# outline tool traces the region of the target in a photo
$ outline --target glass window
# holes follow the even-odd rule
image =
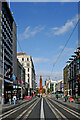
[[[28,79],[28,84],[29,82],[29,77]]]
[[[24,58],[22,58],[22,61],[24,61]]]
[[[29,78],[29,73],[28,76]]]
[[[27,58],[27,61],[29,61],[29,58]]]
[[[29,63],[27,63],[27,66],[29,66]]]
[[[29,69],[28,67],[28,71],[29,73]]]

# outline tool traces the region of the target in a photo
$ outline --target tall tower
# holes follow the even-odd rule
[[[42,91],[42,76],[40,76],[40,91]]]

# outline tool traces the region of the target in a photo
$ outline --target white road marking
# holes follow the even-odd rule
[[[41,104],[41,110],[40,115],[40,119],[45,119],[44,114],[43,103],[43,99],[42,97]]]
[[[55,115],[57,119],[62,119],[60,117],[51,106],[47,100],[45,99],[48,105],[52,111]]]
[[[26,115],[24,118],[28,118],[29,114],[31,113],[34,108],[38,103],[40,99],[39,99],[32,108]]]
[[[80,114],[66,107],[61,104],[54,101],[50,99],[50,100],[56,104],[60,107],[62,108],[76,117],[80,119]],[[76,116],[76,114],[77,114],[77,115]],[[79,116],[78,117],[78,115],[79,115]]]
[[[23,119],[24,119],[27,118],[32,111],[39,101],[39,100],[38,98],[37,103],[35,100],[36,104],[34,103],[30,106],[29,107],[29,108],[20,114],[15,120],[18,120],[24,115]],[[28,111],[27,116],[26,114],[25,116],[24,114]]]
[[[5,118],[14,113],[18,110],[19,110],[24,107],[28,104],[34,101],[36,98],[34,99],[33,100],[28,102],[29,103],[25,103],[25,104],[20,106],[19,108],[19,106],[14,109],[11,110],[7,112],[2,114],[0,117],[3,117],[1,119]],[[6,114],[7,114],[7,115],[6,116]],[[5,116],[4,117],[4,115],[5,115]]]
[[[50,108],[52,107],[52,109],[51,110],[54,109],[53,111],[57,119],[61,119],[61,117],[65,119],[68,120],[66,117],[66,116],[64,116],[57,108],[55,108],[55,106],[49,102],[49,100],[47,100],[48,102],[47,102],[49,106],[52,106]],[[56,111],[55,113],[54,110]],[[57,113],[59,113],[57,114]],[[60,114],[58,115],[58,114]],[[60,116],[59,116],[60,115]]]

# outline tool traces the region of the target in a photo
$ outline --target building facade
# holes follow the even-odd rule
[[[63,84],[63,80],[58,80],[57,82],[56,80],[55,91],[57,93],[63,93],[63,86],[64,88]]]
[[[63,69],[63,77],[64,89],[64,95],[68,95],[69,97],[69,65],[65,65],[67,66]]]
[[[25,85],[27,93],[27,95],[30,95],[31,97],[32,93],[33,92],[36,90],[36,85],[35,72],[33,63],[32,59],[30,55],[26,55],[26,53],[17,53],[17,57],[19,61],[23,66],[25,69]]]
[[[24,68],[18,60],[17,58],[17,93],[21,99],[24,98],[25,94],[26,95],[25,82],[25,69]]]
[[[13,80],[11,78],[11,74],[12,74],[16,75],[17,73],[16,69],[17,59],[16,48],[17,50],[16,33],[16,24],[13,17],[11,12],[8,6],[7,2],[1,2],[1,0],[0,1],[0,80],[2,80],[2,103],[4,103],[4,101],[8,101],[8,95],[11,94],[12,96],[13,88],[13,84],[17,84],[16,81],[14,83]],[[7,69],[8,71],[9,69],[10,75],[6,76]],[[15,59],[15,64],[14,62]]]
[[[55,93],[55,89],[56,81],[48,80],[46,80],[45,83],[47,90],[50,89],[52,93]]]
[[[68,81],[69,87],[69,95],[73,97],[75,97],[80,96],[80,53],[79,48],[77,48],[77,52],[73,52],[76,54],[71,56],[75,58],[71,58],[70,60],[72,61],[69,61],[68,68],[67,70],[69,74],[68,73],[69,77],[70,78],[65,79],[65,78],[64,76],[64,81]],[[64,75],[67,76],[67,72],[66,74],[64,70]],[[64,69],[65,69],[65,68],[64,67]]]

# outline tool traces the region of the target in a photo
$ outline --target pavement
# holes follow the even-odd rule
[[[79,110],[80,110],[80,104],[78,104],[74,102],[69,102],[68,100],[65,102],[64,98],[58,98],[58,102],[59,101],[71,107],[73,107]],[[57,100],[57,99],[56,98],[56,100]]]

